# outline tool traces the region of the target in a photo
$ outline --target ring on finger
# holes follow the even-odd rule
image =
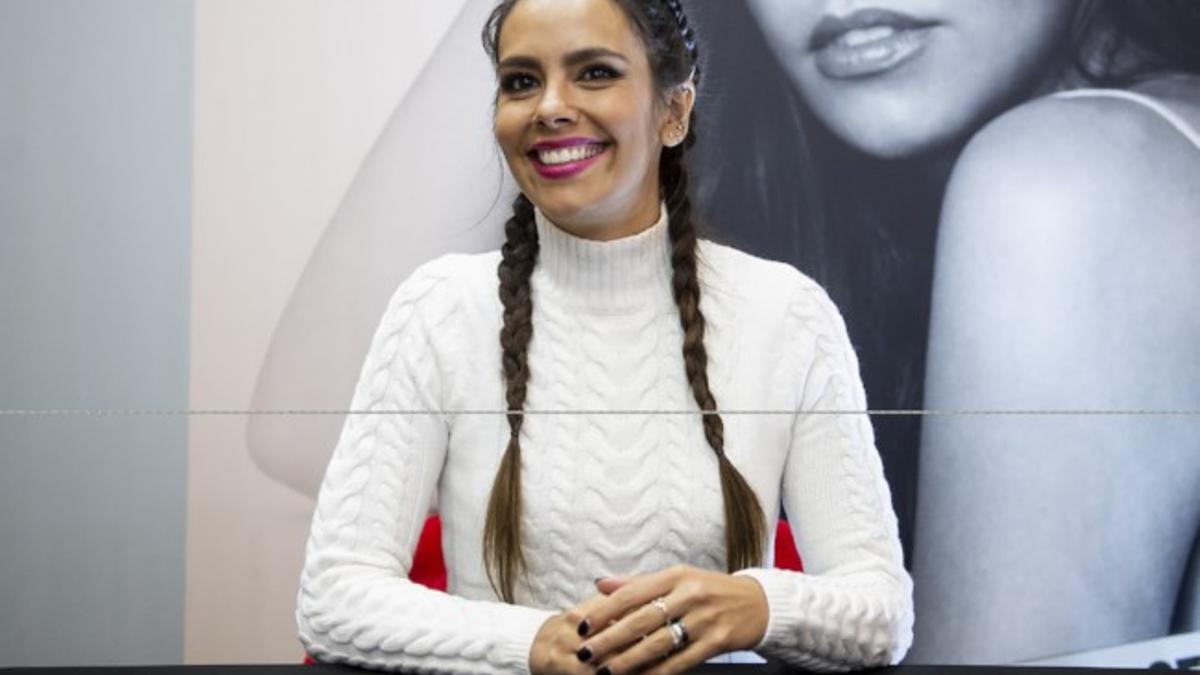
[[[672,641],[672,652],[677,651],[686,645],[689,641],[689,636],[685,626],[681,619],[670,622],[667,626],[671,633]]]
[[[671,621],[669,612],[663,597],[659,597],[650,602],[649,604],[659,610],[663,617],[664,625],[669,625]]]

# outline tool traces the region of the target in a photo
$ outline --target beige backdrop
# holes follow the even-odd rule
[[[452,0],[196,0],[192,264],[191,401],[192,409],[246,409],[271,333],[314,246],[387,119],[463,3]],[[192,416],[190,425],[185,660],[189,663],[298,661],[303,653],[295,637],[293,604],[313,502],[258,471],[246,451],[245,416]]]

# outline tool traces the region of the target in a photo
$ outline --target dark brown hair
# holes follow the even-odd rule
[[[1078,5],[1071,33],[1071,64],[1087,86],[1125,88],[1141,80],[1171,72],[1200,73],[1200,42],[1196,38],[1200,25],[1200,3],[1192,0],[1083,0]]]
[[[696,142],[694,110],[685,142],[661,152],[659,184],[669,215],[668,231],[672,247],[672,288],[684,336],[682,351],[685,373],[699,410],[715,412],[701,415],[705,437],[718,459],[725,514],[725,539],[728,572],[761,564],[767,533],[764,513],[754,492],[724,453],[724,426],[708,381],[704,318],[700,306],[700,287],[697,274],[697,236],[693,220],[685,155]],[[539,249],[532,202],[522,193],[513,203],[513,214],[506,224],[506,240],[498,269],[500,298],[504,309],[500,340],[510,437],[489,498],[483,540],[484,563],[492,588],[507,602],[514,602],[514,581],[528,569],[521,545],[520,428],[530,372],[527,351],[533,332],[530,281]],[[695,35],[678,0],[613,0],[625,13],[645,45],[655,86],[664,99],[672,88],[699,76]],[[496,64],[500,29],[518,0],[502,0],[485,23],[483,39],[485,49]]]

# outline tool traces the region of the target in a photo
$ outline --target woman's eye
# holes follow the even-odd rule
[[[583,74],[583,80],[612,79],[620,75],[610,67],[601,65],[589,66]]]
[[[517,73],[505,76],[501,80],[501,87],[504,92],[517,93],[536,85],[536,80],[529,75]]]

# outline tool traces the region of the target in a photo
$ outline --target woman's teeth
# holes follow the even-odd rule
[[[867,28],[850,30],[837,38],[834,42],[835,44],[847,47],[855,47],[888,37],[896,33],[896,29],[890,26],[876,26]]]
[[[539,161],[546,165],[556,165],[580,161],[598,154],[604,150],[604,145],[596,144],[592,145],[584,145],[548,150],[539,150],[537,154]]]

